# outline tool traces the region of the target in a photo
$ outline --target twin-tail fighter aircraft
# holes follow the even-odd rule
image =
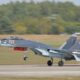
[[[26,51],[27,49],[28,48],[32,50],[35,54],[40,55],[45,57],[49,57],[51,59],[47,61],[47,65],[50,66],[54,65],[53,64],[53,59],[56,58],[60,58],[60,61],[58,62],[58,66],[63,66],[64,64],[64,60],[68,61],[69,60],[73,60],[80,61],[80,42],[77,38],[77,34],[75,34],[71,35],[71,36],[62,46],[58,48],[54,48],[45,44],[38,42],[29,40],[21,39],[17,37],[13,37],[5,38],[0,40],[0,46],[11,47],[15,49],[13,50],[22,51]],[[27,58],[26,54],[24,57],[24,60],[28,59]]]

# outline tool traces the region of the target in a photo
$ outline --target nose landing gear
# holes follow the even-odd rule
[[[23,59],[25,62],[27,59],[28,58],[26,53],[28,53],[28,52],[27,50],[24,54]]]
[[[28,57],[26,56],[22,58],[24,59],[22,60],[26,61]]]

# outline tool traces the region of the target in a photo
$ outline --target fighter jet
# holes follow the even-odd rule
[[[24,39],[22,39],[18,37],[10,36],[12,37],[5,38],[0,40],[0,46],[10,47],[14,49],[14,50],[21,51],[27,51],[28,48],[32,50],[35,54],[46,57],[49,57],[51,59],[47,61],[47,65],[50,66],[54,65],[53,64],[53,60],[54,58],[58,58],[61,60],[58,62],[58,66],[63,66],[64,64],[64,59],[65,61],[72,60],[80,61],[80,42],[77,38],[77,34],[72,34],[74,35],[71,35],[69,39],[61,46],[59,48],[55,48],[50,46],[43,43],[38,42]],[[27,57],[25,54],[23,59],[26,60],[27,58]]]

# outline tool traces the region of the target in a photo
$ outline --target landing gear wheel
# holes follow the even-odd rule
[[[63,61],[59,61],[58,64],[58,66],[63,66],[64,64],[64,62]]]
[[[23,60],[26,61],[27,57],[24,57]]]
[[[50,60],[48,60],[47,64],[48,66],[52,66],[53,62]]]

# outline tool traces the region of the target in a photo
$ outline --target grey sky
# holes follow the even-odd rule
[[[73,2],[78,5],[80,5],[80,0],[54,0],[56,1],[60,1],[64,2],[68,1]],[[22,0],[0,0],[0,4],[7,3],[11,1],[24,1]],[[43,0],[33,0],[36,1],[45,1]],[[29,0],[24,0],[27,1],[31,1]],[[51,1],[52,0],[50,0],[50,1]]]

